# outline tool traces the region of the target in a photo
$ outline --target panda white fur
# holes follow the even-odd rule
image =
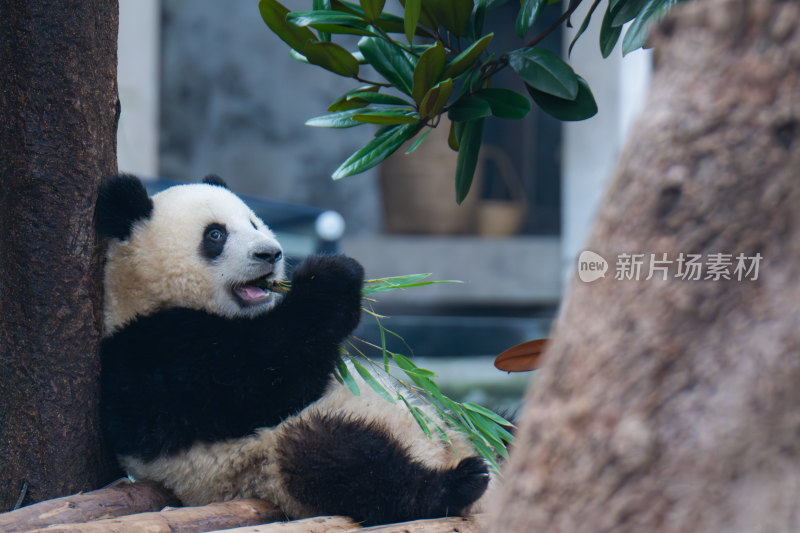
[[[331,513],[346,515],[367,525],[466,513],[485,492],[489,479],[486,465],[460,433],[448,432],[453,446],[426,437],[405,407],[384,401],[362,382],[360,398],[332,378],[339,345],[359,323],[364,269],[353,259],[339,255],[309,257],[294,270],[290,292],[284,297],[263,288],[284,278],[282,248],[266,225],[216,177],[205,178],[204,183],[175,186],[149,198],[140,181],[132,176],[120,176],[103,181],[97,202],[96,225],[99,234],[110,238],[105,265],[105,335],[102,345],[102,413],[105,434],[122,465],[133,478],[157,481],[174,491],[186,506],[245,497],[258,497],[275,502],[291,519]]]

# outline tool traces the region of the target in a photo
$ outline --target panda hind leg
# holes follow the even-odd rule
[[[406,448],[379,424],[348,416],[316,414],[287,424],[283,429],[278,444],[278,463],[282,484],[289,495],[319,514],[335,514],[348,516],[365,525],[372,525],[446,516],[459,515],[485,492],[489,480],[487,464],[479,457],[466,457],[456,467],[448,469],[433,469],[413,459]]]

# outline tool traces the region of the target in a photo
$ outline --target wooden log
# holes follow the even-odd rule
[[[463,533],[477,533],[483,530],[484,518],[483,513],[468,517],[453,517],[434,519],[419,520],[408,522],[362,528],[352,531],[352,533]]]
[[[281,522],[223,530],[209,533],[316,533],[358,531],[363,531],[360,527],[349,518],[341,516],[319,516],[315,517],[285,522]]]
[[[123,480],[102,489],[45,501],[5,513],[0,514],[0,531],[10,533],[26,531],[43,528],[52,525],[84,522],[158,510],[170,505],[179,505],[178,500],[172,493],[157,484],[144,482],[133,483]]]
[[[55,525],[42,529],[33,530],[28,533],[139,533],[143,531],[150,533],[197,533],[265,523],[284,519],[285,515],[273,504],[259,499],[242,499],[196,507],[167,508],[159,512],[151,512],[125,516],[118,518],[98,520],[92,522]]]
[[[287,522],[275,523],[210,532],[208,533],[323,533],[340,531],[344,533],[476,533],[481,531],[485,517],[484,513],[468,517],[453,517],[421,520],[362,528],[348,518],[339,516],[324,516]]]

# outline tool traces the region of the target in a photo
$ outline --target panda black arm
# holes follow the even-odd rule
[[[179,308],[162,311],[134,321],[103,341],[103,413],[106,432],[117,454],[138,456],[147,459],[186,448],[196,441],[214,442],[223,439],[245,436],[257,428],[274,425],[320,397],[328,383],[338,354],[338,345],[358,323],[363,272],[356,261],[340,256],[312,258],[298,268],[294,277],[292,291],[276,309],[254,319],[230,319],[195,310]]]
[[[279,305],[262,319],[280,323],[282,328],[297,329],[298,336],[307,342],[340,344],[358,325],[361,313],[362,288],[364,277],[363,267],[354,259],[343,255],[316,255],[307,258],[295,268],[292,278],[292,286],[290,291]]]

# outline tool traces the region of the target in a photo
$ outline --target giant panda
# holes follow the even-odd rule
[[[486,465],[461,433],[447,430],[452,445],[426,437],[405,407],[387,402],[362,383],[359,397],[332,378],[341,342],[358,326],[364,270],[358,262],[344,255],[310,256],[294,269],[289,293],[283,296],[269,289],[285,277],[283,251],[271,230],[216,176],[199,183],[174,186],[150,197],[137,177],[122,174],[101,183],[94,220],[99,235],[109,238],[104,267],[104,337],[101,344],[101,410],[104,433],[124,470],[134,479],[156,481],[170,489],[188,506],[243,497],[259,497],[276,503],[290,519],[337,513],[368,525],[468,513],[485,492],[490,479]]]

